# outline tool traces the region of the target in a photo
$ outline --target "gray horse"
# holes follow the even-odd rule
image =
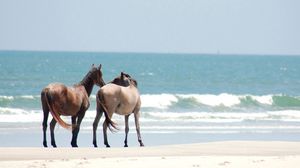
[[[96,134],[97,127],[100,119],[104,111],[104,113],[106,118],[103,124],[103,129],[104,143],[107,147],[111,147],[108,143],[107,136],[107,128],[113,131],[113,128],[117,129],[115,123],[111,121],[111,117],[112,117],[114,113],[125,116],[125,139],[124,143],[125,143],[124,147],[128,147],[127,140],[129,129],[128,120],[129,116],[133,113],[134,115],[138,141],[140,144],[140,146],[144,146],[141,136],[140,131],[139,119],[140,115],[140,110],[141,102],[139,92],[137,88],[137,83],[135,79],[131,78],[131,76],[127,74],[122,72],[120,76],[116,78],[111,82],[100,88],[100,89],[97,93],[97,114],[93,124],[93,143],[95,147],[97,147]]]

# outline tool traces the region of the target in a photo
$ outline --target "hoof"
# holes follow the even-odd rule
[[[128,147],[127,143],[126,145],[125,143],[124,147]]]
[[[54,143],[50,144],[55,148],[57,148],[57,145]]]
[[[79,146],[76,144],[71,146],[74,148],[77,148]]]
[[[47,142],[43,142],[43,145],[46,149],[48,147],[47,144]]]
[[[71,146],[74,147],[78,147],[77,142],[75,141],[71,141]]]
[[[105,144],[107,148],[110,148],[110,145],[108,143],[104,143],[104,146]]]
[[[140,140],[139,139],[140,147],[144,147],[144,145],[142,141]]]
[[[98,147],[96,142],[93,142],[94,147],[97,148]]]

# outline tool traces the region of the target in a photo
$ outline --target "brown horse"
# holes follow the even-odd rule
[[[125,139],[124,143],[125,143],[124,147],[128,147],[127,140],[129,129],[128,120],[129,116],[133,113],[135,118],[135,122],[138,140],[140,144],[140,146],[144,146],[141,138],[140,131],[139,119],[140,115],[140,110],[141,102],[139,93],[137,87],[137,82],[127,74],[122,72],[120,76],[116,78],[111,82],[100,88],[100,89],[97,93],[97,99],[96,97],[97,105],[97,112],[96,117],[93,124],[93,143],[95,147],[97,147],[96,136],[96,132],[99,121],[104,111],[104,113],[106,118],[104,124],[103,122],[103,127],[104,143],[106,147],[110,147],[107,140],[107,127],[112,130],[111,126],[116,129],[115,123],[112,122],[110,118],[111,118],[114,112],[120,115],[125,115]]]
[[[51,144],[53,147],[57,147],[55,142],[54,133],[54,129],[57,122],[63,127],[67,129],[72,129],[72,139],[71,143],[72,147],[78,147],[77,142],[77,138],[79,131],[81,122],[84,116],[86,111],[90,105],[89,101],[89,97],[92,91],[94,84],[98,85],[100,87],[104,86],[105,84],[102,78],[101,63],[98,68],[93,65],[91,69],[86,75],[81,82],[71,87],[68,87],[63,84],[57,83],[52,83],[47,86],[42,90],[41,95],[41,99],[43,111],[44,116],[42,126],[43,124],[43,143],[44,147],[47,147],[46,133],[48,116],[50,111],[53,117],[52,121],[50,122]],[[72,125],[65,122],[60,118],[60,115],[67,116],[71,116]]]

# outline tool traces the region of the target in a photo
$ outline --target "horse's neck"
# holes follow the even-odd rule
[[[130,83],[126,81],[122,81],[114,80],[109,83],[112,83],[120,86],[127,87],[131,84]]]
[[[89,97],[91,93],[94,85],[94,83],[92,79],[89,75],[88,73],[79,84],[80,85],[84,86],[85,89],[88,95]]]

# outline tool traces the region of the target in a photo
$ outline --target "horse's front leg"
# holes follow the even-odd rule
[[[124,147],[128,147],[127,140],[129,129],[129,125],[128,121],[129,119],[129,115],[126,115],[125,118],[125,134]]]
[[[78,147],[77,143],[75,139],[75,131],[77,126],[76,123],[77,116],[73,116],[71,117],[72,127],[72,135],[71,146],[74,147]]]
[[[135,109],[134,112],[135,123],[136,129],[138,139],[138,143],[139,142],[141,147],[145,145],[143,144],[140,131],[139,116],[140,118],[140,102]]]
[[[78,114],[77,123],[76,120],[76,116],[72,116],[72,122],[73,128],[72,135],[72,139],[71,143],[72,147],[78,147],[77,143],[77,139],[80,128],[81,123],[83,118],[85,114],[85,109],[84,111],[80,111]]]

